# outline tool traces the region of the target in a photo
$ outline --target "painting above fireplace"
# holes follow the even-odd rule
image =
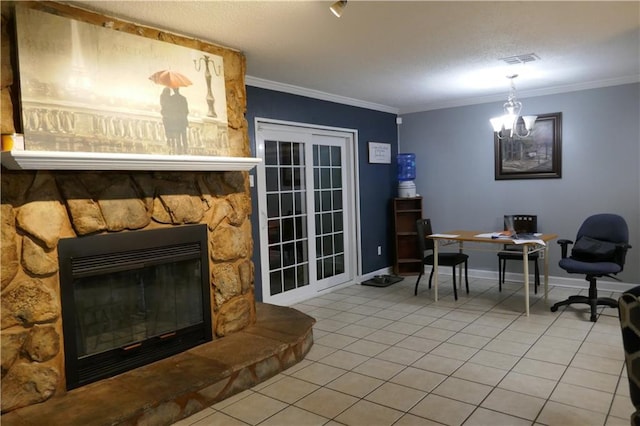
[[[67,389],[71,389],[136,368],[183,351],[212,339],[207,241],[207,225],[190,225],[152,230],[97,235],[59,240],[59,254]]]

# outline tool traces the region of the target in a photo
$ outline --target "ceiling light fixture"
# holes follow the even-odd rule
[[[331,12],[337,17],[340,18],[342,15],[345,8],[347,4],[347,0],[339,0],[332,4],[330,7]]]
[[[523,116],[522,118],[525,134],[518,133],[518,126],[520,118],[520,113],[522,109],[522,103],[517,100],[514,80],[518,75],[514,74],[506,77],[510,80],[510,90],[507,102],[503,104],[504,114],[501,116],[492,118],[490,121],[495,133],[499,139],[505,139],[509,138],[516,139],[520,139],[528,137],[533,129],[537,116]],[[509,131],[507,135],[505,131]]]

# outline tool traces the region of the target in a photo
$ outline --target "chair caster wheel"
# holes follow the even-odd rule
[[[558,309],[558,307],[554,305],[555,306],[553,306],[550,308],[551,312],[556,312]]]

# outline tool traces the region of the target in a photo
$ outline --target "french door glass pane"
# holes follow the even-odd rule
[[[306,193],[304,144],[299,142],[279,141],[265,141],[265,164],[268,229],[270,294],[275,295],[304,286],[309,285],[308,245]]]
[[[316,233],[316,255],[317,279],[319,280],[331,277],[338,274],[344,273],[344,247],[342,190],[343,190],[341,162],[342,148],[337,146],[313,145],[313,154],[314,198]]]

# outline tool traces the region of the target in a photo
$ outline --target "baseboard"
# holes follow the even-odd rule
[[[549,275],[549,284],[555,286],[580,289],[588,289],[588,282],[583,278],[578,278],[555,276]],[[617,292],[623,292],[640,284],[615,281],[606,278],[598,279],[598,290]],[[498,277],[498,272],[489,270],[468,269],[469,277],[475,278],[495,280],[497,283]],[[523,281],[523,273],[507,272],[505,275],[505,281]],[[440,268],[439,274],[444,275],[451,275],[451,270],[448,268]],[[530,273],[530,282],[533,283],[534,275]],[[541,273],[541,281],[544,280]]]

